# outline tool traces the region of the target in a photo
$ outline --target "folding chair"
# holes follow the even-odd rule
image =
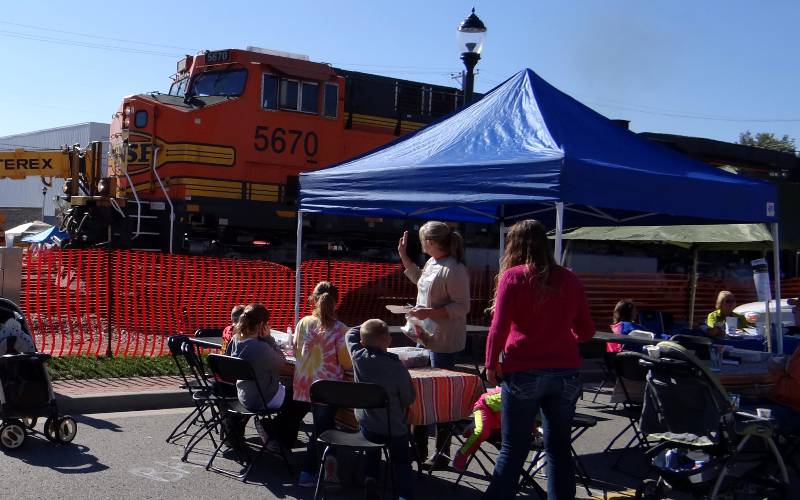
[[[168,338],[167,343],[171,355],[183,382],[180,387],[189,391],[195,407],[185,418],[178,423],[166,439],[167,443],[172,443],[181,438],[190,436],[190,429],[198,424],[201,428],[208,423],[205,412],[209,410],[213,411],[213,405],[210,405],[208,397],[210,393],[202,383],[194,377],[191,381],[187,375],[193,373],[191,365],[183,353],[183,346],[188,343],[188,337],[184,335],[173,335]]]
[[[659,334],[663,334],[665,331],[664,317],[660,311],[650,310],[639,310],[638,324],[644,328],[644,330]]]
[[[217,434],[222,435],[219,431],[221,420],[219,406],[220,400],[226,398],[230,399],[230,395],[222,394],[214,381],[210,380],[206,374],[204,366],[191,339],[187,337],[180,345],[181,357],[184,361],[192,378],[187,381],[187,385],[191,388],[192,398],[196,406],[201,408],[199,415],[203,422],[185,445],[182,460],[186,461],[193,448],[208,434],[214,447],[218,446],[212,432],[217,429]],[[204,411],[209,410],[210,418],[205,417]]]
[[[612,470],[616,468],[625,452],[637,441],[638,446],[649,447],[647,440],[639,431],[638,422],[642,410],[644,393],[643,392],[647,373],[647,369],[638,362],[646,356],[635,352],[622,351],[614,358],[614,367],[617,378],[617,382],[624,395],[624,400],[622,401],[623,413],[630,421],[608,444],[604,450],[604,453],[608,452],[613,446],[615,442],[631,429],[634,435],[623,448],[612,465]],[[641,391],[633,391],[637,383],[641,384]]]
[[[575,449],[573,444],[590,428],[595,427],[599,419],[586,414],[576,413],[573,418],[570,443],[570,450],[575,463],[575,471],[580,481],[583,485],[588,495],[592,496],[589,486],[591,479],[587,472],[586,468]],[[536,474],[545,467],[547,461],[540,461],[545,452],[543,447],[537,450],[527,469],[521,480],[521,484],[532,482]]]
[[[198,328],[194,333],[194,337],[202,338],[207,337],[221,337],[224,329],[222,328]]]
[[[218,396],[217,401],[221,410],[220,418],[227,416],[244,419],[244,426],[253,417],[264,419],[269,423],[279,411],[267,409],[269,400],[265,396],[258,380],[249,362],[235,357],[216,354],[209,354],[208,363],[212,373],[218,381],[215,384],[215,392]],[[220,392],[221,387],[232,384],[219,380],[245,380],[254,382],[264,410],[252,411],[243,406],[238,399],[224,397]],[[206,466],[206,470],[213,470],[222,474],[246,481],[253,467],[261,455],[267,451],[269,443],[275,439],[279,446],[280,456],[289,471],[292,471],[284,446],[274,436],[269,436],[266,442],[262,443],[254,457],[242,457],[244,462],[248,462],[243,473],[239,474],[212,466],[214,460],[225,443],[223,439],[213,452]],[[268,434],[271,426],[267,426]]]
[[[387,430],[391,437],[390,406],[388,395],[383,387],[377,384],[328,380],[318,380],[312,383],[310,390],[310,397],[312,405],[327,405],[339,408],[370,409],[384,409],[387,417]],[[320,494],[325,460],[332,448],[343,447],[362,452],[379,449],[383,451],[386,461],[385,468],[388,472],[387,476],[391,478],[392,490],[392,498],[396,497],[396,488],[391,461],[390,444],[380,444],[368,440],[359,432],[346,432],[334,429],[325,431],[318,436],[318,441],[326,444],[320,463],[314,499],[318,499]]]

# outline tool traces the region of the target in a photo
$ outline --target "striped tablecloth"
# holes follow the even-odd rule
[[[472,413],[473,405],[484,390],[478,375],[429,367],[409,369],[417,396],[415,401],[408,409],[408,423],[414,425],[422,425],[436,423],[442,423],[460,420],[469,417]]]

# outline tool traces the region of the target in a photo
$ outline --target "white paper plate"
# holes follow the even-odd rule
[[[395,305],[386,305],[387,310],[395,314],[405,314],[409,312],[412,308],[411,306]]]

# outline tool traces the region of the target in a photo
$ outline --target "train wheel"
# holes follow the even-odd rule
[[[0,428],[0,446],[5,450],[14,450],[18,448],[23,444],[25,437],[25,429],[22,422],[16,419],[12,419],[5,422]]]

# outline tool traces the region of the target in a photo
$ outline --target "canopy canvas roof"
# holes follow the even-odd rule
[[[763,224],[721,224],[715,225],[642,226],[623,226],[585,227],[563,232],[562,239],[569,240],[615,241],[624,242],[663,242],[686,248],[696,246],[705,250],[762,249],[770,248],[773,242],[772,235]]]
[[[716,221],[745,222],[771,222],[776,220],[777,192],[773,184],[728,173],[651,142],[618,125],[551,86],[528,68],[518,73],[466,109],[377,150],[332,167],[300,175],[300,211],[351,215],[435,218],[444,220],[488,222],[534,216],[552,227],[556,202],[563,202],[565,224],[572,227],[596,225],[702,223]]]
[[[347,215],[509,223],[521,218],[535,218],[556,229],[555,254],[560,261],[563,227],[771,222],[777,232],[777,190],[771,183],[726,172],[656,144],[616,124],[553,87],[528,68],[516,74],[462,111],[360,157],[320,170],[301,174],[296,265],[300,269],[303,213],[312,212]],[[295,317],[299,316],[299,273],[296,278]],[[775,274],[780,276],[778,253],[775,249]],[[775,297],[780,298],[779,279],[775,283]]]

